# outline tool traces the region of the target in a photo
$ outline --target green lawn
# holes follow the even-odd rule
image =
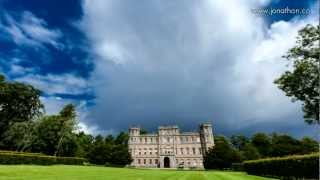
[[[246,175],[245,173],[237,172],[209,171],[185,171],[149,169],[139,169],[117,168],[98,167],[90,166],[66,166],[62,165],[50,166],[41,166],[19,165],[0,165],[0,180],[234,180],[267,180],[268,178]]]

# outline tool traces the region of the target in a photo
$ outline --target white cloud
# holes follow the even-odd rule
[[[79,77],[76,76],[72,74],[62,74],[56,75],[52,74],[44,75],[31,74],[27,74],[27,75],[14,79],[17,81],[29,83],[39,89],[48,94],[68,94],[77,95],[87,93],[90,91],[88,84],[86,79]]]
[[[4,22],[0,23],[0,28],[4,30],[4,32],[8,33],[11,37],[14,42],[19,45],[27,45],[33,47],[41,47],[45,44],[49,44],[57,48],[61,48],[64,46],[58,42],[58,39],[62,37],[61,31],[54,29],[49,29],[46,22],[44,20],[37,17],[30,12],[26,11],[22,13],[22,14],[19,20],[14,19],[10,14],[4,14]],[[4,24],[5,21],[8,24]]]
[[[302,122],[302,116],[299,104],[294,104],[273,84],[273,80],[286,69],[286,62],[280,57],[294,44],[297,30],[309,23],[316,23],[315,19],[309,18],[301,19],[295,19],[289,22],[276,22],[269,27],[265,23],[261,17],[251,14],[251,9],[270,2],[263,0],[252,5],[250,1],[219,1],[202,1],[197,3],[190,1],[182,3],[169,1],[143,1],[143,3],[124,3],[117,1],[98,1],[84,1],[83,7],[84,15],[81,26],[86,33],[91,43],[96,56],[95,69],[92,80],[97,96],[97,104],[90,112],[90,116],[102,129],[115,128],[125,128],[131,124],[141,124],[147,126],[156,126],[160,124],[175,123],[186,126],[210,119],[216,124],[230,128],[245,127],[255,123],[287,123],[288,119],[293,123]]]

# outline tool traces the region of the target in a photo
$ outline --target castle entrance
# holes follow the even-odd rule
[[[169,157],[165,157],[164,160],[164,168],[170,168],[170,158]]]

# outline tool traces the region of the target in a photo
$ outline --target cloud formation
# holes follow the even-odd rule
[[[294,19],[289,22],[276,22],[269,27],[264,22],[263,18],[251,14],[251,9],[262,5],[258,3],[252,4],[248,1],[148,1],[130,2],[96,0],[98,1],[84,1],[83,6],[84,16],[81,22],[81,27],[89,39],[91,43],[95,57],[95,69],[91,81],[96,93],[96,104],[90,111],[91,124],[97,124],[102,130],[125,130],[128,126],[137,124],[149,128],[155,128],[159,125],[166,124],[177,124],[186,129],[194,129],[198,123],[209,120],[213,122],[219,132],[234,132],[254,128],[260,125],[267,127],[266,131],[271,131],[289,122],[288,127],[297,127],[303,124],[302,116],[299,104],[293,104],[273,83],[274,79],[280,75],[286,68],[286,63],[281,57],[294,44],[297,31],[308,23],[316,23],[316,18],[308,17],[301,19]],[[259,2],[265,4],[268,0]]]
[[[23,12],[19,18],[15,18],[11,15],[7,13],[1,14],[0,25],[1,30],[7,33],[17,45],[25,45],[35,47],[41,47],[45,44],[51,45],[57,48],[61,48],[62,45],[56,41],[63,36],[59,30],[49,29],[46,22],[42,19],[37,17],[28,11]]]
[[[49,95],[60,94],[67,94],[78,95],[86,93],[90,91],[86,80],[80,77],[78,77],[72,74],[62,74],[56,75],[50,74],[46,75],[28,74],[27,75],[14,79],[21,82],[25,82],[31,84],[45,93]]]
[[[80,123],[80,128],[88,133],[92,133],[95,131],[95,127],[89,127],[80,121],[86,117],[86,108],[87,102],[81,98],[77,99],[62,97],[60,96],[71,96],[75,97],[91,93],[87,80],[83,77],[76,75],[75,71],[64,73],[50,73],[50,68],[47,73],[39,73],[41,66],[25,66],[26,63],[32,64],[31,62],[39,59],[36,59],[28,58],[27,54],[29,49],[35,50],[30,54],[34,53],[38,58],[45,63],[48,63],[52,55],[49,47],[59,50],[67,50],[62,48],[73,48],[69,44],[65,45],[61,40],[63,33],[58,29],[50,28],[47,22],[43,19],[34,15],[34,14],[29,11],[25,11],[20,14],[8,13],[4,10],[0,13],[0,40],[5,43],[13,43],[15,49],[9,49],[8,52],[0,52],[2,56],[0,58],[0,71],[6,74],[7,78],[11,80],[30,84],[43,92],[41,100],[44,105],[47,114],[54,114],[59,112],[65,104],[71,103],[76,105]],[[56,63],[59,61],[55,61],[52,63]]]

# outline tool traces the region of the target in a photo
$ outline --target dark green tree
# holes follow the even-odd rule
[[[106,135],[105,142],[107,144],[114,145],[115,141],[114,143],[115,140],[113,136],[114,135],[108,135],[107,137]]]
[[[128,134],[124,132],[120,132],[119,134],[115,139],[115,144],[120,144],[127,145],[128,143],[129,135]]]
[[[290,49],[285,57],[293,66],[292,70],[288,70],[277,79],[275,81],[278,87],[285,92],[287,96],[291,97],[293,101],[301,101],[303,104],[304,117],[307,123],[314,123],[319,124],[319,77],[320,49],[319,45],[320,37],[320,30],[319,25],[317,26],[308,25],[300,30],[297,38],[296,45]]]
[[[301,149],[301,154],[307,154],[315,152],[319,152],[319,143],[315,140],[309,137],[304,137],[304,139],[303,137],[301,141],[300,139]]]
[[[3,142],[7,145],[8,149],[8,150],[21,151],[30,151],[32,146],[32,143],[35,138],[34,136],[34,132],[35,122],[33,121],[26,121],[24,122],[17,122],[12,124],[9,128],[4,134],[4,137]]]
[[[302,147],[300,141],[288,135],[280,135],[275,133],[273,134],[272,135],[272,149],[271,156],[275,157],[288,156],[288,155],[301,154],[302,152]]]
[[[251,143],[248,143],[244,145],[241,151],[241,154],[243,158],[243,160],[250,160],[259,159],[261,156],[259,152]]]
[[[208,151],[204,156],[204,165],[205,169],[221,169],[230,168],[232,164],[233,163],[240,162],[240,156],[239,152],[234,149],[225,137],[221,136],[215,136],[215,146]]]
[[[85,134],[84,132],[80,132],[75,136],[77,136],[77,140],[78,148],[76,152],[76,156],[79,157],[87,157],[89,153],[94,141],[94,137],[91,135]]]
[[[249,143],[249,139],[246,137],[242,135],[232,135],[230,139],[231,142],[234,147],[239,150],[242,150],[247,143]]]
[[[271,145],[271,140],[269,136],[263,133],[257,133],[253,135],[251,139],[251,143],[254,147],[258,149],[259,153],[262,157],[266,157],[270,156],[271,150],[272,152]]]
[[[59,133],[60,135],[56,151],[54,155],[57,155],[58,153],[62,155],[68,155],[71,153],[71,149],[73,149],[72,153],[73,152],[74,154],[76,147],[76,138],[73,133],[73,130],[75,130],[77,125],[76,118],[76,110],[74,105],[72,104],[68,104],[60,111],[59,116],[62,120],[62,125]],[[61,149],[61,148],[62,144],[64,148],[68,148],[68,150],[64,149]],[[64,154],[64,152],[69,152],[66,154]]]
[[[2,141],[6,137],[3,137],[5,131],[9,129],[9,126],[17,122],[31,121],[42,113],[43,106],[39,98],[41,93],[40,91],[32,86],[17,82],[11,82],[5,81],[4,75],[0,75],[0,141]],[[1,148],[9,148],[2,142],[0,142]]]
[[[36,138],[33,144],[33,149],[36,151],[51,155],[66,156],[71,156],[75,154],[77,149],[76,146],[76,138],[73,132],[76,128],[75,113],[75,108],[71,105],[66,105],[60,112],[58,115],[45,116],[41,118],[37,123],[35,134]]]
[[[90,163],[101,165],[104,165],[109,162],[112,157],[112,146],[108,144],[105,143],[104,140],[103,136],[99,135],[97,136],[96,136],[93,144],[88,153],[88,159]]]
[[[132,158],[131,155],[128,150],[128,146],[124,144],[117,144],[119,145],[114,145],[112,149],[112,157],[109,162],[110,162],[110,164],[118,166],[124,166],[131,163],[132,162]]]

